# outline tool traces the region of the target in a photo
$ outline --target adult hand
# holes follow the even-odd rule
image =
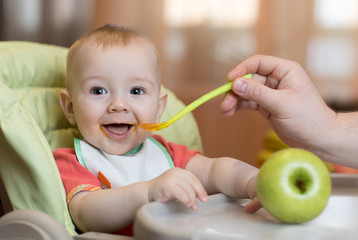
[[[268,119],[273,128],[282,140],[291,146],[307,148],[314,146],[325,137],[335,121],[336,115],[325,103],[304,70],[299,64],[290,61],[268,56],[257,55],[247,59],[238,65],[229,73],[227,77],[229,81],[234,80],[232,92],[227,94],[221,105],[222,112],[226,116],[233,115],[235,111],[242,109],[256,110],[263,116]],[[249,73],[253,73],[253,79],[240,78],[244,75]]]

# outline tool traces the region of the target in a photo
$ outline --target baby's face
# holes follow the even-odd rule
[[[74,64],[72,68],[70,81],[71,97],[76,124],[86,141],[108,153],[121,155],[135,148],[151,134],[141,129],[138,125],[145,123],[158,122],[165,106],[166,96],[160,93],[160,75],[157,57],[153,49],[147,43],[134,43],[124,47],[110,47],[105,50],[93,43],[87,43],[78,50],[74,58]]]

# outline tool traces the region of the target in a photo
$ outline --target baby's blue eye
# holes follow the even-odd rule
[[[130,94],[136,95],[140,95],[144,93],[144,91],[142,89],[138,88],[134,88],[130,90]]]
[[[100,95],[107,94],[107,92],[104,88],[100,87],[95,87],[91,89],[91,93],[95,95]]]

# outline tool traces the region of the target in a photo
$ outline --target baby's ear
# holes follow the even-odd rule
[[[61,90],[60,95],[60,103],[63,110],[67,118],[72,125],[75,125],[76,123],[75,117],[73,109],[73,105],[70,94],[69,94],[68,90]]]
[[[160,95],[159,104],[158,108],[156,121],[159,122],[162,115],[163,114],[167,104],[167,98],[168,94],[165,92],[161,92]]]

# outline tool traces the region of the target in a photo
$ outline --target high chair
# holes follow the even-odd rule
[[[77,235],[67,207],[65,193],[60,176],[52,155],[52,150],[62,147],[73,147],[73,137],[80,137],[77,129],[69,124],[61,109],[59,102],[59,91],[65,87],[65,67],[67,48],[43,44],[27,42],[0,42],[0,158],[0,194],[2,206],[6,214],[0,220],[0,234],[6,230],[10,236],[19,234],[21,228],[29,232],[41,229],[46,232],[41,239],[65,239],[64,235],[73,236]],[[172,126],[159,132],[169,141],[187,145],[192,149],[202,150],[199,132],[193,116],[189,115]],[[184,107],[183,103],[178,100],[173,93],[163,87],[169,94],[167,108],[163,115],[162,120],[168,119]],[[54,229],[42,229],[52,225]],[[31,209],[24,211],[16,210]]]

